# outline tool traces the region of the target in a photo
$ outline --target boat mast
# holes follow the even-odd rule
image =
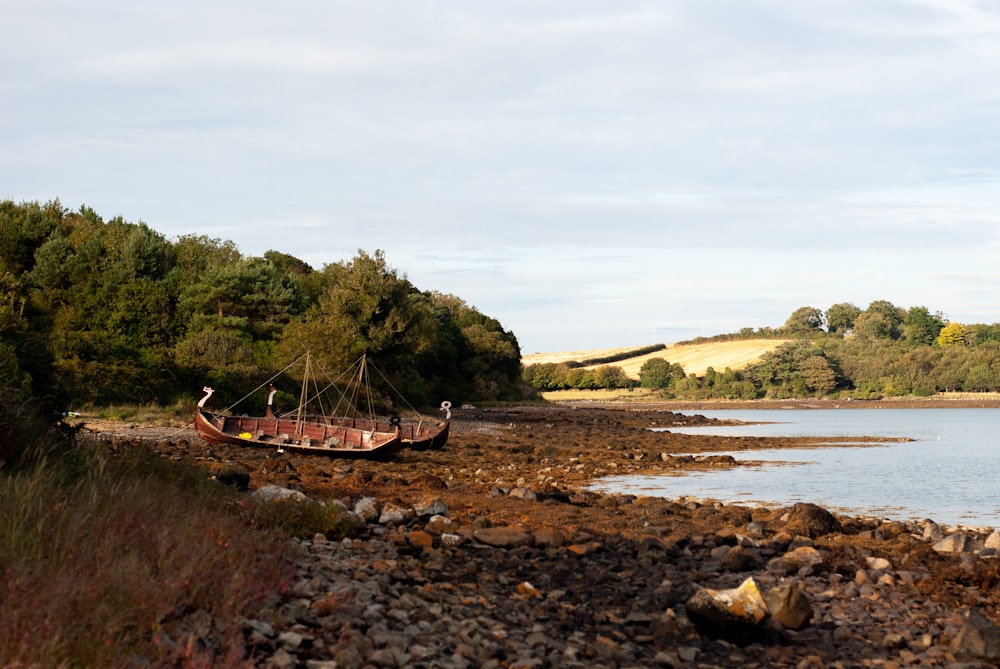
[[[303,423],[306,401],[307,403],[308,383],[310,372],[310,354],[307,350],[305,362],[305,367],[300,396],[300,400],[297,413],[296,424],[296,436],[301,437],[303,433]]]

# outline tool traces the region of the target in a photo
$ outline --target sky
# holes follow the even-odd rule
[[[0,0],[0,200],[49,202],[147,225],[170,239],[193,234],[233,241],[246,256],[276,249],[318,268],[377,250],[418,288],[456,295],[516,334],[523,353],[639,346],[762,327],[779,327],[798,308],[887,300],[903,308],[923,306],[961,324],[1000,322],[1000,4],[984,0],[635,0],[273,1]]]

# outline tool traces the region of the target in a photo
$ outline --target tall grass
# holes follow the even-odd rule
[[[205,483],[205,477],[148,454],[137,453],[123,460],[80,448],[50,450],[39,455],[30,466],[0,470],[0,666],[77,667],[119,667],[141,657],[154,666],[213,667],[252,666],[244,651],[238,619],[256,614],[269,594],[286,590],[292,571],[293,550],[284,532],[247,519],[245,511],[221,485]],[[210,635],[189,635],[184,617],[196,612],[214,621],[216,630]]]
[[[191,424],[196,400],[190,399],[176,401],[173,405],[163,406],[152,404],[114,404],[98,407],[87,407],[86,413],[94,417],[108,420],[123,421],[133,421],[147,425],[169,426]]]

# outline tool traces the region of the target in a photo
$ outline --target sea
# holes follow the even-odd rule
[[[808,501],[837,512],[898,520],[930,519],[945,525],[1000,529],[1000,409],[970,408],[906,408],[850,409],[703,410],[680,413],[741,421],[744,425],[666,428],[669,432],[726,436],[809,437],[903,437],[913,441],[872,443],[852,442],[828,444],[815,447],[714,453],[731,455],[740,461],[757,461],[758,465],[680,475],[616,476],[597,480],[590,488],[599,491],[673,498],[684,496],[748,505],[781,506]]]

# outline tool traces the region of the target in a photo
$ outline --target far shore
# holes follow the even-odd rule
[[[895,397],[867,400],[830,398],[762,399],[758,400],[692,399],[661,399],[648,390],[638,389],[632,391],[618,390],[574,391],[557,391],[542,393],[543,398],[548,401],[561,404],[579,404],[591,406],[611,405],[618,406],[634,403],[645,408],[661,408],[671,410],[823,409],[946,408],[1000,408],[1000,393],[941,393],[926,397]]]

